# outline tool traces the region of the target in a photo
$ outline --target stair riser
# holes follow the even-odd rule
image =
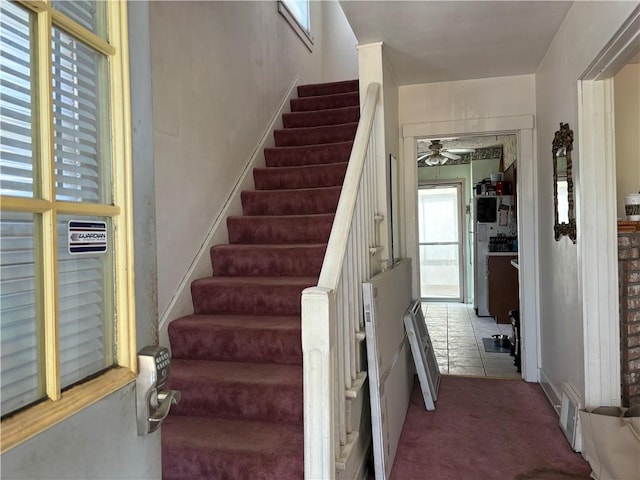
[[[302,85],[297,87],[298,97],[303,97],[329,95],[342,93],[359,92],[359,80],[350,80],[348,81],[344,81],[318,84]]]
[[[339,163],[326,165],[297,167],[261,168],[254,169],[254,181],[256,189],[261,190],[296,189],[321,187],[341,186],[343,183],[348,163]]]
[[[264,217],[228,217],[227,222],[229,237],[229,242],[233,244],[257,244],[264,243],[268,244],[287,243],[327,243],[334,219],[334,214],[325,214],[327,215]]]
[[[301,247],[293,247],[286,249],[273,249],[256,247],[251,249],[222,246],[215,246],[210,249],[210,254],[214,275],[220,276],[319,276],[327,246]]]
[[[358,122],[360,113],[359,107],[344,107],[346,108],[305,112],[292,112],[283,114],[283,124],[284,128],[314,127],[324,125],[333,125],[350,123],[354,122]]]
[[[192,284],[191,288],[195,314],[222,314],[269,315],[300,315],[301,292],[307,287],[284,285],[266,285],[262,287],[238,285],[209,285],[200,283],[197,281]]]
[[[179,418],[174,416],[166,421],[162,431],[163,440],[162,457],[162,480],[291,480],[304,478],[304,464],[302,434],[293,438],[285,437],[279,441],[288,447],[287,451],[276,454],[271,450],[264,453],[251,448],[241,449],[229,449],[207,445],[206,438],[210,433],[206,430],[195,432],[203,440],[195,446],[180,429]],[[247,435],[247,445],[251,445],[252,437]]]
[[[275,130],[274,135],[275,143],[276,147],[297,146],[324,144],[351,141],[354,139],[357,128],[357,123],[320,127],[315,127]]]
[[[293,364],[302,365],[301,333],[300,329],[277,330],[261,329],[236,329],[220,327],[202,327],[181,324],[178,319],[169,325],[169,334],[172,339],[171,345],[173,358],[198,360],[264,363]]]
[[[332,95],[322,96],[306,97],[290,100],[291,112],[305,111],[313,111],[346,107],[350,107],[359,105],[359,95],[356,91],[351,93],[347,93]]]
[[[335,213],[340,194],[340,186],[320,189],[277,191],[242,191],[241,196],[244,215],[302,215]]]
[[[188,381],[182,382],[174,376],[166,385],[167,389],[180,391],[182,397],[180,402],[172,407],[172,414],[179,415],[211,416],[249,420],[297,423],[302,423],[303,392],[301,384],[297,385],[278,384],[274,385],[260,385],[236,383],[212,383],[205,380],[198,382],[192,378]]]
[[[313,165],[348,162],[352,148],[354,142],[342,142],[344,143],[298,147],[279,147],[267,148],[264,150],[265,158],[266,167],[283,167]]]

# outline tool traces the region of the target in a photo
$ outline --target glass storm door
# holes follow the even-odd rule
[[[418,191],[420,277],[421,299],[426,300],[463,301],[463,270],[461,210],[461,185],[457,184],[421,185]]]

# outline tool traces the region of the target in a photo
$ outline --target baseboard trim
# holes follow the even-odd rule
[[[254,167],[264,165],[264,148],[274,146],[273,131],[278,128],[282,128],[282,114],[289,110],[289,100],[296,97],[296,90],[300,77],[296,76],[285,93],[277,109],[256,146],[250,158],[235,183],[221,210],[210,226],[209,230],[186,273],[164,312],[160,315],[159,324],[159,344],[170,348],[168,336],[168,326],[171,321],[182,316],[192,313],[193,309],[190,291],[190,286],[193,280],[203,276],[202,272],[210,269],[209,250],[214,244],[228,242],[226,218],[230,215],[242,212],[240,198],[242,190],[253,188],[253,181],[252,172]]]

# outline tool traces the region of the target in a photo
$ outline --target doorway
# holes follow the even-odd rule
[[[403,138],[403,152],[405,158],[417,158],[417,140],[425,138],[436,138],[465,137],[477,135],[494,135],[513,134],[517,135],[518,178],[517,183],[518,198],[530,199],[526,204],[528,208],[518,208],[519,269],[518,273],[520,289],[520,318],[522,339],[522,376],[526,381],[539,382],[538,360],[540,353],[539,345],[538,304],[538,269],[535,253],[538,249],[538,237],[536,228],[537,208],[537,173],[534,160],[533,130],[534,124],[533,115],[522,115],[450,121],[437,121],[404,125],[402,130]],[[404,197],[400,216],[403,220],[402,230],[405,232],[404,251],[417,265],[419,261],[417,192],[419,183],[417,166],[404,169],[403,186]],[[419,295],[419,268],[413,271],[413,291]]]
[[[463,224],[463,186],[461,181],[456,183],[428,183],[419,186],[418,193],[420,281],[420,293],[422,301],[437,301],[464,302],[465,284]]]

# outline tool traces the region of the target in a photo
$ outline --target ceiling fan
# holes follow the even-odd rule
[[[458,155],[448,152],[446,148],[442,145],[440,140],[431,140],[431,144],[429,146],[429,152],[425,154],[420,155],[417,160],[418,166],[429,166],[444,165],[449,159],[456,160],[462,158]]]

